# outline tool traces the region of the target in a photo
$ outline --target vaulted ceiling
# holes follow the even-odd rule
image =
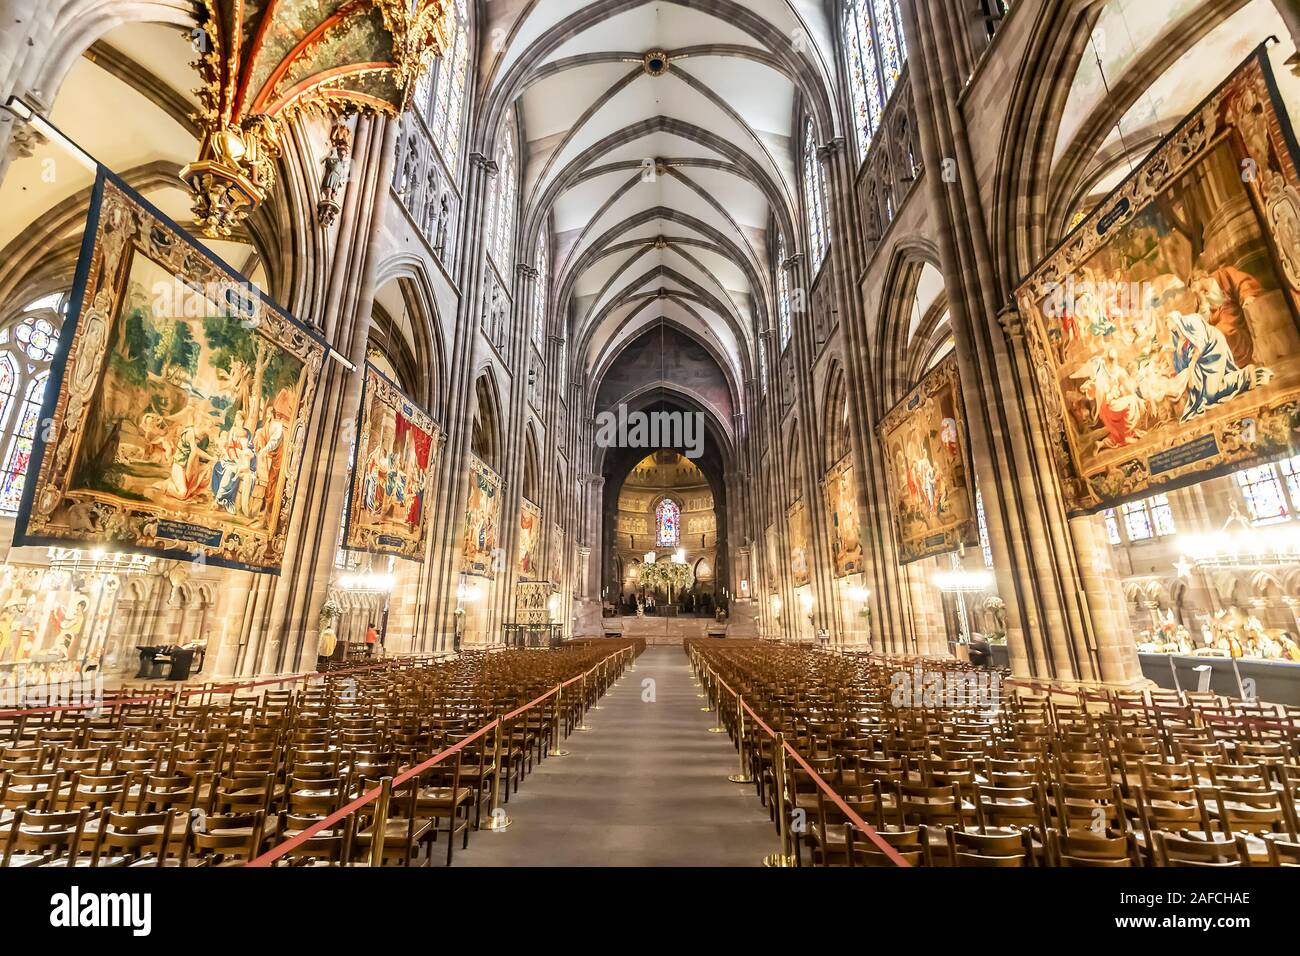
[[[794,252],[800,180],[794,162],[796,112],[801,97],[821,110],[818,127],[825,126],[827,77],[834,63],[821,3],[783,0],[676,0],[672,2],[537,0],[507,11],[488,3],[486,32],[497,39],[497,53],[485,57],[480,80],[486,101],[500,100],[502,124],[515,117],[524,146],[521,258],[530,257],[541,228],[553,233],[552,292],[578,374],[589,377],[592,397],[624,348],[662,321],[696,340],[718,365],[731,390],[729,408],[744,409],[744,381],[756,379],[757,330],[770,328],[770,234],[774,225]],[[644,362],[646,382],[658,376],[659,363]]]

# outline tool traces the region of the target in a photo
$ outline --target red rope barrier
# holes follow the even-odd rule
[[[801,766],[836,805],[849,821],[867,836],[867,837],[894,865],[906,868],[911,866],[895,848],[880,836],[877,830],[865,822],[825,781],[806,761],[789,742],[782,740],[783,747]],[[762,730],[775,740],[777,735],[768,724],[761,719],[744,699],[721,678],[713,672],[719,686],[732,695],[751,718]]]
[[[245,864],[245,867],[268,867],[303,843],[374,801],[382,791],[382,785],[363,793],[344,806],[263,854]],[[426,771],[462,749],[496,727],[503,721],[511,720],[534,707],[556,693],[557,688],[553,688],[532,701],[501,717],[493,720],[465,738],[395,777],[390,785],[394,789]],[[576,678],[571,679],[570,683],[592,673],[609,660],[625,652],[620,651],[606,657],[596,665]]]

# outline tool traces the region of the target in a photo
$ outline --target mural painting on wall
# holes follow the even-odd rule
[[[353,550],[387,554],[423,561],[428,517],[424,494],[431,487],[441,434],[435,422],[372,364],[366,363],[354,467],[348,503],[344,547]]]
[[[537,553],[542,531],[542,514],[540,508],[526,499],[521,499],[518,551],[518,574],[525,579],[537,579],[540,575],[537,559]]]
[[[17,688],[62,683],[97,669],[105,649],[120,585],[116,576],[88,572],[6,565],[0,568],[0,688]]]
[[[68,316],[42,414],[47,426],[38,431],[15,532],[14,544],[94,543],[136,552],[277,574],[283,557],[306,429],[325,349],[320,339],[203,249],[103,169],[96,181]]]
[[[800,587],[809,583],[811,578],[811,557],[809,543],[809,520],[804,501],[800,498],[788,509],[787,520],[790,550],[790,564],[793,587]]]
[[[1045,261],[1017,293],[1038,375],[1038,386],[1056,435],[1053,451],[1070,514],[1082,514],[1295,453],[1300,422],[1300,188],[1295,140],[1262,47],[1181,124]]]
[[[494,556],[498,547],[498,526],[500,477],[476,457],[470,456],[470,476],[463,548],[463,570],[469,574],[493,577],[498,569],[495,565]]]
[[[862,571],[863,556],[857,503],[855,475],[851,454],[832,467],[825,477],[825,491],[831,531],[835,573],[837,577],[853,574]]]
[[[908,396],[886,415],[878,429],[884,454],[896,536],[902,564],[954,550],[963,544],[975,544],[978,538],[970,477],[972,473],[956,358],[952,354],[931,370]]]

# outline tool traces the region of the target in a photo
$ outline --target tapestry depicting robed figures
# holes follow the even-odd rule
[[[426,493],[432,486],[432,477],[439,450],[440,433],[435,421],[369,362],[366,367],[344,544],[347,549],[394,555],[413,560],[424,560],[427,523]]]
[[[23,500],[15,530],[15,544],[92,543],[170,558],[199,559],[217,565],[277,574],[282,561],[306,429],[325,349],[321,339],[198,245],[107,171],[100,169],[61,347],[55,361]]]
[[[1055,435],[1053,451],[1070,513],[1088,513],[1296,452],[1300,413],[1300,194],[1295,139],[1262,47],[1181,124],[1045,261],[1017,293],[1050,426]]]
[[[830,526],[835,575],[841,577],[862,571],[863,554],[858,513],[856,481],[851,454],[832,467],[825,477],[824,485]]]
[[[498,570],[498,530],[500,501],[499,494],[501,478],[477,458],[470,456],[470,471],[463,546],[463,570],[469,574],[493,577]]]
[[[801,587],[809,583],[811,579],[811,555],[809,549],[810,530],[807,510],[803,500],[799,499],[787,510],[787,529],[789,537],[789,551],[792,586]]]
[[[973,502],[972,473],[956,356],[951,354],[927,374],[908,396],[886,415],[878,430],[886,461],[887,480],[901,563],[908,563],[979,541]]]
[[[517,572],[523,580],[537,580],[541,576],[537,558],[542,532],[542,513],[540,508],[526,499],[521,499],[519,534],[517,552]]]

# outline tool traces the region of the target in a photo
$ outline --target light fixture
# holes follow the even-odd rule
[[[657,554],[654,550],[649,551],[643,556],[645,564],[655,564],[657,560]]]
[[[939,571],[934,574],[933,581],[940,590],[946,592],[965,593],[985,591],[992,587],[994,579],[992,574],[987,571],[970,571],[962,569],[956,569],[948,571]]]
[[[799,596],[800,603],[805,614],[811,614],[815,603],[815,598],[812,593],[808,591],[804,591]]]
[[[1177,540],[1180,556],[1175,568],[1180,577],[1188,577],[1193,568],[1254,568],[1300,562],[1300,526],[1291,524],[1269,527],[1252,526],[1237,515],[1240,520],[1237,528],[1232,528],[1233,517],[1221,530],[1204,534],[1180,535]]]
[[[779,595],[773,594],[771,598],[771,605],[772,611],[775,616],[779,616],[781,612],[783,604]]]
[[[469,603],[476,603],[481,597],[481,590],[478,584],[474,583],[467,584],[461,583],[457,589],[457,595],[458,603],[462,604]]]
[[[680,564],[686,564],[686,553],[684,548],[678,548],[672,557],[673,563]]]
[[[859,586],[853,586],[848,591],[848,596],[851,601],[861,604],[865,604],[869,601],[871,593],[869,589]]]
[[[29,104],[16,96],[11,96],[3,106],[16,117],[28,123],[49,140],[53,140],[70,153],[77,162],[92,173],[98,173],[98,162]]]
[[[340,575],[336,581],[336,585],[342,590],[375,593],[388,593],[392,591],[395,583],[394,575],[385,573],[352,573]]]
[[[97,547],[86,553],[77,549],[51,547],[46,550],[51,570],[70,572],[84,572],[106,574],[136,574],[150,572],[158,561],[153,556],[108,551],[102,547]]]

